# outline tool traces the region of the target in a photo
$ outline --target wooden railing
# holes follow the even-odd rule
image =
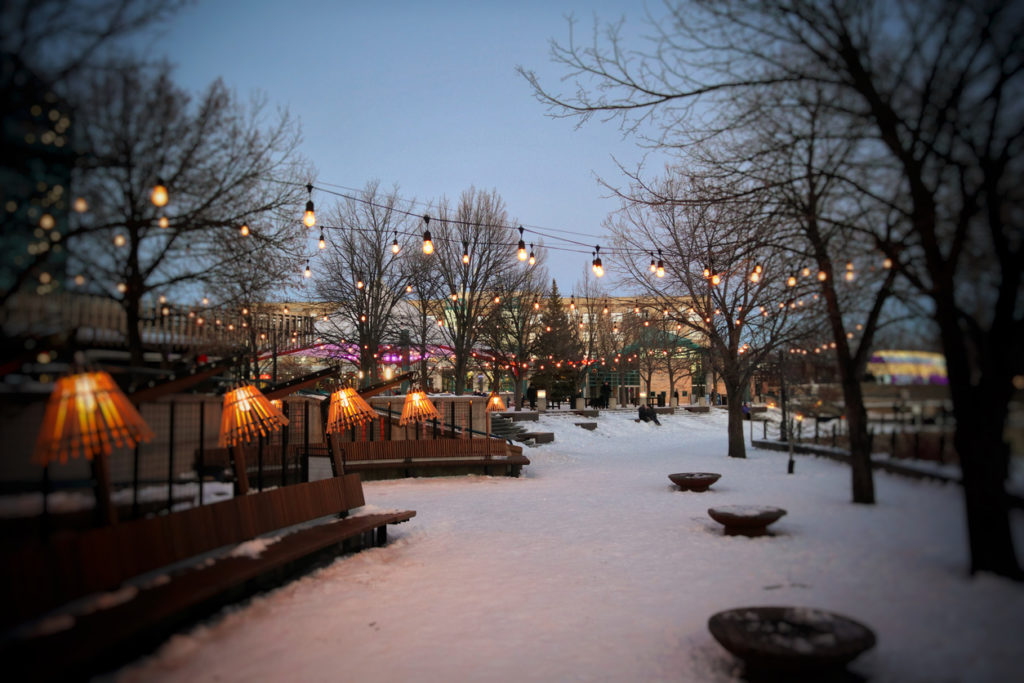
[[[258,350],[269,350],[275,347],[279,353],[310,346],[317,342],[315,319],[306,315],[288,314],[264,307],[242,315],[241,309],[185,308],[168,304],[148,303],[141,308],[139,329],[145,348],[219,352],[244,347],[254,336]],[[127,346],[127,316],[122,306],[112,298],[63,292],[46,295],[20,294],[13,296],[0,311],[0,326],[6,336],[35,336],[75,332],[82,343],[113,347]]]

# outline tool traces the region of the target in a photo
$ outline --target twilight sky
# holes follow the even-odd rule
[[[474,2],[467,0],[365,2],[300,0],[285,3],[268,0],[201,0],[146,37],[144,47],[151,58],[165,57],[177,65],[176,80],[188,89],[199,90],[218,76],[243,96],[257,89],[301,119],[304,136],[303,153],[318,169],[318,181],[356,190],[375,178],[387,189],[396,183],[402,196],[426,202],[444,195],[454,200],[469,186],[501,193],[515,222],[550,233],[556,229],[594,236],[565,235],[584,242],[599,243],[603,218],[618,205],[597,182],[596,175],[619,183],[614,157],[630,168],[644,156],[632,140],[623,140],[615,124],[589,123],[578,131],[573,120],[550,119],[524,79],[515,72],[516,64],[537,71],[546,85],[555,88],[564,72],[549,60],[549,39],[567,40],[567,14],[576,15],[578,38],[590,39],[595,14],[604,23],[625,16],[633,34],[643,32],[643,5],[635,0],[525,0],[518,2]],[[590,263],[589,248],[577,247],[586,253],[548,252],[548,267],[563,292],[569,291]]]

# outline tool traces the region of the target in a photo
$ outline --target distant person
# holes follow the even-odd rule
[[[600,388],[600,400],[599,407],[608,408],[611,394],[611,389],[610,385],[607,381],[602,384]]]
[[[742,406],[743,419],[748,420],[750,419],[750,415],[751,411],[749,404],[745,401]]]
[[[657,417],[657,414],[654,408],[643,403],[639,408],[639,419],[644,422],[653,422],[660,426],[660,422]]]
[[[530,410],[536,410],[537,398],[537,389],[534,385],[530,385],[527,390],[527,398],[530,404]]]

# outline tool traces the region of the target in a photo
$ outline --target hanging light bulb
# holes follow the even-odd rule
[[[539,300],[535,298],[533,305],[534,310],[538,310],[540,309],[540,305]]]
[[[657,266],[654,257],[653,253],[649,252],[651,259],[649,269],[651,273],[655,273],[657,269]]]
[[[423,236],[423,245],[422,249],[424,254],[431,255],[434,251],[434,247],[429,229],[429,224],[430,218],[427,214],[423,216],[425,226],[425,230]]]
[[[719,274],[714,274],[711,276],[711,280],[712,284],[716,286],[720,284],[721,278]]]
[[[604,271],[602,263],[600,256],[600,245],[595,246],[594,258],[592,264],[592,268],[594,273],[596,277],[601,277],[604,275]]]
[[[73,203],[73,208],[75,212],[80,213],[85,213],[89,207],[88,202],[85,198],[80,196],[75,199]]]
[[[818,280],[823,282],[823,281],[827,280],[827,274],[826,272],[822,270],[823,271],[819,271],[817,276]]]
[[[413,291],[413,287],[410,283],[406,288],[406,293],[412,293]]]
[[[312,200],[311,195],[313,188],[312,184],[308,183],[306,187],[309,197],[305,207],[305,211],[303,217],[303,223],[310,228],[314,227],[316,220],[314,208],[314,204]]]
[[[167,229],[169,226],[169,219],[165,216],[160,216],[158,219],[158,224],[159,228],[163,229]]]
[[[809,277],[811,273],[811,271],[809,267],[806,266],[801,270],[803,277]]]
[[[303,274],[305,279],[311,278],[311,270],[309,262],[307,258],[307,263]]]
[[[893,262],[891,258],[887,257],[883,260],[883,268],[887,269],[891,269],[893,265]]]
[[[158,207],[163,207],[168,203],[169,197],[167,187],[162,179],[158,178],[151,192],[151,202]]]
[[[523,237],[524,230],[522,226],[519,226],[518,231],[519,229],[520,238],[518,244],[518,250],[517,254],[518,260],[522,261],[526,261],[528,259],[528,255]]]
[[[357,277],[356,285],[357,289],[363,289],[364,287],[364,282],[361,274],[360,273]]]
[[[326,242],[324,234],[322,228],[321,231],[318,242],[318,250],[326,250]]]
[[[795,287],[797,283],[797,278],[793,275],[792,275],[788,277],[787,281],[787,285],[790,287]]]
[[[114,245],[118,247],[124,247],[127,241],[124,235],[119,233],[114,236],[113,241]]]
[[[250,235],[250,229],[248,225],[247,224],[243,224],[240,229],[240,232],[241,236],[245,237]]]
[[[534,246],[532,243],[529,245],[530,249],[528,260],[528,264],[531,266],[535,265],[536,259],[534,253]]]
[[[400,246],[397,239],[397,231],[396,231],[394,240],[391,249],[392,253],[396,255],[400,252]]]
[[[470,261],[470,257],[468,253],[468,241],[463,241],[464,249],[462,257],[462,263],[468,265]]]
[[[570,302],[570,309],[571,311],[575,311],[576,307],[574,299],[574,295],[571,295]]]
[[[659,278],[663,278],[665,275],[665,270],[664,263],[662,257],[662,252],[660,248],[658,250],[658,257],[659,257],[656,270],[656,276]]]
[[[493,300],[495,304],[499,304],[501,300],[500,297],[501,296],[495,296]]]
[[[703,276],[706,278],[710,278],[711,274],[711,273],[710,269],[706,268],[705,268],[703,272]]]

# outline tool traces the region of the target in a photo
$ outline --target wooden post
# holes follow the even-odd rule
[[[204,460],[205,452],[204,448],[205,436],[205,402],[200,400],[199,407],[200,412],[199,417],[199,444],[197,458],[198,490],[198,505],[204,504],[203,494],[204,474]]]
[[[98,526],[117,524],[117,513],[111,498],[111,485],[107,457],[98,453],[91,461],[95,485],[94,490],[96,510],[96,519]]]
[[[175,440],[175,416],[176,402],[171,400],[170,407],[168,444],[169,442],[168,455],[168,476],[167,511],[171,511],[173,504],[174,460]]]
[[[246,495],[249,490],[249,483],[247,475],[245,454],[243,446],[234,446],[230,448],[231,462],[235,475],[235,491],[236,495]]]

